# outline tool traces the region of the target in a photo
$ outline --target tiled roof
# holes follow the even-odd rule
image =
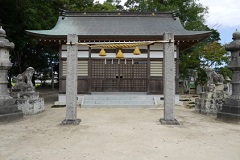
[[[79,12],[66,12],[65,15],[61,15],[58,20],[56,26],[50,30],[27,30],[28,34],[37,37],[49,37],[56,38],[65,37],[69,34],[76,34],[80,37],[106,37],[104,38],[113,37],[151,37],[162,36],[165,32],[169,32],[173,33],[176,38],[179,39],[188,37],[190,39],[194,39],[194,36],[200,40],[207,37],[211,33],[208,31],[191,31],[185,30],[177,17],[174,17],[173,13],[168,12],[160,13],[140,13],[124,12],[120,13],[114,12],[87,13]]]

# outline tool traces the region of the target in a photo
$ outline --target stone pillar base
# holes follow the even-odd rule
[[[223,106],[221,111],[217,114],[217,118],[222,120],[225,121],[236,121],[240,122],[240,99],[234,99],[230,97],[225,100],[226,104],[224,105]]]
[[[230,113],[219,112],[217,115],[217,119],[219,119],[225,121],[233,121],[240,122],[240,114],[236,114]]]
[[[180,124],[176,119],[170,120],[161,119],[159,120],[162,125],[180,125]]]
[[[64,120],[63,120],[61,124],[64,125],[79,125],[81,121],[81,119],[72,120],[68,120],[66,119]]]

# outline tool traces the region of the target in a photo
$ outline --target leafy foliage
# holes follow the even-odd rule
[[[209,28],[205,25],[204,16],[208,11],[208,8],[198,3],[194,0],[127,0],[124,6],[120,5],[121,0],[107,0],[102,4],[97,1],[91,0],[13,0],[0,0],[0,23],[6,31],[9,40],[15,43],[15,49],[11,53],[11,58],[13,65],[9,73],[10,77],[22,72],[28,67],[31,66],[35,68],[38,74],[42,74],[47,78],[49,78],[51,72],[49,67],[54,63],[54,69],[58,70],[58,53],[35,42],[27,36],[25,30],[29,29],[40,30],[53,28],[57,21],[59,14],[59,8],[65,10],[88,12],[86,11],[128,11],[149,12],[172,11],[180,18],[181,22],[186,29],[193,30],[208,30],[212,31],[212,35],[206,40],[195,47],[185,51],[180,54],[180,72],[183,77],[189,76],[189,69],[194,69],[200,72],[200,68],[204,66],[216,66],[227,62],[227,58],[220,44],[214,42],[220,40],[219,33],[215,30]]]
[[[201,52],[202,53],[200,57],[201,61],[200,62],[200,66],[203,68],[209,67],[208,68],[215,66],[219,66],[223,65],[228,62],[229,58],[226,51],[224,47],[222,47],[219,43],[215,42],[211,42],[213,43],[208,43],[200,48]]]
[[[11,81],[11,77],[23,72],[26,68],[30,66],[36,69],[36,78],[46,77],[42,79],[49,79],[51,75],[51,65],[54,64],[54,70],[58,72],[58,52],[48,48],[34,41],[28,36],[26,34],[25,30],[40,30],[49,29],[53,28],[57,21],[59,14],[59,7],[66,10],[79,11],[112,11],[117,10],[117,7],[110,2],[105,2],[104,4],[96,3],[95,5],[94,0],[28,0],[0,0],[0,23],[6,31],[9,40],[15,44],[15,49],[11,51],[10,56],[13,66],[9,73],[9,81]],[[117,5],[121,2],[112,1]]]
[[[180,73],[183,78],[187,78],[191,75],[193,70],[195,70],[200,78],[202,77],[201,83],[203,83],[205,78],[204,68],[209,67],[217,67],[227,63],[228,57],[224,48],[218,43],[216,42],[220,40],[219,33],[215,30],[209,28],[205,23],[204,15],[208,13],[208,8],[203,6],[202,4],[198,3],[194,0],[126,0],[125,6],[128,11],[150,12],[169,11],[173,11],[179,18],[182,24],[186,29],[191,30],[199,30],[197,31],[206,30],[212,32],[211,36],[205,40],[194,47],[191,48],[180,53]]]
[[[195,0],[127,0],[125,4],[125,8],[126,7],[128,11],[151,12],[170,11],[172,11],[176,13],[176,14],[180,19],[183,25],[186,29],[193,30],[204,30],[207,28],[204,24],[204,15],[208,12],[208,8],[203,7],[203,5],[195,2]]]

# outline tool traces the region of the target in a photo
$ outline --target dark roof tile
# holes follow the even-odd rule
[[[163,35],[164,32],[172,32],[176,36],[184,36],[205,34],[209,31],[189,31],[184,29],[178,18],[172,16],[172,13],[159,13],[152,15],[151,13],[139,14],[134,14],[130,12],[118,15],[115,12],[115,15],[105,12],[105,14],[96,13],[94,14],[85,14],[81,12],[69,12],[64,16],[60,16],[56,25],[53,29],[49,30],[26,30],[30,34],[49,36],[65,36],[69,34],[76,34],[80,36],[150,36]]]

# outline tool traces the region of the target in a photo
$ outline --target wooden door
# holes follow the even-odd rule
[[[135,60],[129,59],[106,59],[108,60],[100,59],[94,59],[96,60],[92,60],[92,92],[119,92],[117,91],[124,92],[146,92],[147,90],[147,62],[148,61],[139,59],[139,60],[133,59]]]

